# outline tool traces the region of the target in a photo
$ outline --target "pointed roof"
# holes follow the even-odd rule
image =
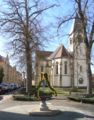
[[[83,26],[82,26],[82,22],[81,19],[80,19],[79,14],[77,12],[74,20],[73,20],[73,23],[71,28],[71,30],[69,35],[69,41],[70,39],[73,39],[73,42],[79,42],[80,43],[83,42]],[[76,37],[77,39],[74,39],[74,37]],[[75,34],[75,33],[77,33]],[[75,36],[76,35],[76,36]]]
[[[0,61],[4,61],[4,59],[0,54]]]
[[[74,33],[75,32],[82,32],[83,28],[82,30],[82,23],[80,18],[77,12],[74,20],[73,18],[73,21],[72,26],[70,31],[70,35]]]
[[[62,45],[58,47],[48,58],[49,60],[52,59],[65,57],[73,57],[71,55],[64,46],[65,45]]]
[[[82,32],[83,28],[82,30],[82,22],[77,12],[76,15],[74,25],[73,32],[77,31],[78,32]]]
[[[54,52],[48,51],[38,51],[40,50],[36,51],[36,57],[38,57],[38,59],[42,59],[47,60],[45,59],[53,53]]]

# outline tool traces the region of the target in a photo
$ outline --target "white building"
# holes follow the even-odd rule
[[[73,24],[71,31],[71,33],[69,37],[68,45],[68,49],[65,48],[64,45],[59,46],[53,53],[51,53],[48,57],[44,55],[46,59],[44,59],[44,61],[41,58],[40,60],[41,62],[41,66],[39,65],[36,67],[40,68],[42,66],[42,62],[46,61],[45,62],[45,64],[48,64],[44,66],[46,70],[48,65],[48,71],[47,71],[46,71],[50,77],[49,78],[50,81],[53,86],[62,87],[69,87],[73,86],[80,87],[86,87],[87,85],[87,69],[86,58],[86,54],[85,43],[83,41],[83,31],[82,27],[81,22],[78,18],[78,16],[76,16],[76,17]],[[40,75],[40,72],[44,72],[42,71],[38,71]],[[42,69],[44,69],[43,67]],[[37,72],[36,73],[37,75]]]

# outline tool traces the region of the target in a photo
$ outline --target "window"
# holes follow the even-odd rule
[[[56,62],[56,74],[58,74],[58,62]]]
[[[43,72],[43,66],[41,66],[41,72]]]
[[[64,74],[67,74],[67,61],[65,61],[64,64]]]
[[[62,61],[60,64],[60,76],[62,73]]]
[[[80,72],[82,72],[82,66],[80,66]]]

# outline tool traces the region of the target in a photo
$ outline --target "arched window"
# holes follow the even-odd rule
[[[80,64],[80,72],[82,72],[82,66]]]
[[[56,74],[58,74],[58,62],[56,62]]]
[[[60,74],[62,74],[62,61],[60,64]]]
[[[67,61],[65,61],[64,64],[64,74],[67,74]]]

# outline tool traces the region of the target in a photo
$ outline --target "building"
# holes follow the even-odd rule
[[[36,60],[37,66],[36,75],[38,75],[42,72],[47,72],[50,77],[49,78],[50,82],[53,86],[62,87],[73,87],[71,86],[80,87],[87,87],[88,78],[87,75],[87,70],[86,57],[86,53],[85,44],[83,40],[83,31],[81,22],[77,14],[73,23],[72,28],[70,34],[68,42],[68,49],[65,48],[64,45],[60,45],[54,52],[49,54],[47,57],[44,50],[44,54],[42,51],[42,55],[44,55],[41,57],[36,54],[37,58]],[[43,59],[44,58],[46,59]]]
[[[38,82],[41,78],[40,79],[41,75],[41,72],[47,72],[47,63],[49,63],[47,58],[53,53],[50,51],[36,51],[36,58],[35,71],[36,71],[35,74],[36,78],[35,76],[35,84],[39,83]],[[50,74],[49,73],[49,75],[50,75]]]
[[[21,84],[22,80],[22,74],[16,70],[16,67],[13,67],[10,65],[8,55],[6,58],[0,55],[0,68],[3,68],[4,74],[3,82],[8,83],[14,83]]]
[[[48,58],[48,59],[51,63],[51,69],[50,67],[51,71],[50,69],[51,73],[50,71],[52,77],[50,78],[52,79],[51,84],[54,86],[62,87],[66,87],[70,86],[71,82],[73,81],[70,81],[74,78],[72,77],[73,71],[74,70],[70,68],[74,66],[71,66],[71,64],[73,61],[72,56],[62,44],[61,46],[56,49]]]

